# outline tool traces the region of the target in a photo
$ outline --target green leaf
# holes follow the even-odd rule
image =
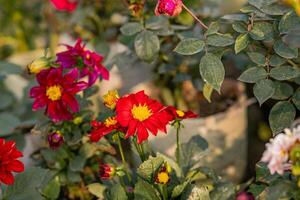
[[[214,184],[214,189],[211,193],[211,199],[214,200],[224,200],[235,199],[236,187],[231,183],[219,183],[215,185]]]
[[[15,99],[14,100],[14,96],[10,93],[6,91],[1,91],[1,97],[0,106],[0,110],[3,110],[7,108],[13,104]]]
[[[283,65],[286,61],[285,59],[281,57],[276,55],[272,55],[270,58],[269,64],[272,66],[279,66]]]
[[[101,199],[104,199],[104,192],[106,188],[105,186],[99,183],[94,183],[87,185],[87,187],[90,193]]]
[[[181,197],[181,200],[191,199],[200,200],[211,200],[208,188],[202,185],[194,185],[190,184],[189,186],[184,192]]]
[[[209,35],[216,34],[219,30],[220,27],[218,22],[212,22],[209,26],[207,31],[206,32],[207,37]]]
[[[234,42],[234,41],[233,37],[229,34],[224,34],[216,33],[218,34],[209,35],[207,38],[207,44],[212,46],[221,47],[225,47],[233,44]]]
[[[153,16],[148,19],[147,19],[145,23],[145,27],[148,29],[155,30],[159,30],[164,29],[169,26],[169,22],[167,18],[164,16]]]
[[[275,182],[277,183],[272,185],[266,190],[265,199],[267,200],[271,200],[280,199],[284,200],[285,199],[293,199],[291,195],[294,190],[295,192],[295,185],[292,181],[286,180],[282,180],[277,182]],[[299,197],[298,195],[297,197]]]
[[[265,35],[262,29],[261,28],[263,27],[256,25],[256,22],[250,32],[250,35],[252,39],[257,40],[263,40],[265,36]]]
[[[249,37],[247,33],[243,34],[242,34],[238,36],[235,42],[235,53],[237,54],[243,50],[248,46],[249,41]]]
[[[258,101],[261,106],[266,100],[267,100],[273,96],[275,92],[275,87],[272,81],[267,79],[263,80],[261,80],[255,84],[253,90],[254,94]]]
[[[204,81],[209,84],[216,90],[220,93],[220,89],[222,84],[224,80],[225,74],[225,70],[220,58],[213,54],[209,53],[208,53],[202,57],[200,64],[200,73]]]
[[[232,27],[236,32],[241,33],[246,33],[247,31],[247,27],[245,23],[241,22],[237,22],[233,23]]]
[[[69,165],[70,171],[71,169],[74,173],[75,172],[83,170],[84,165],[86,161],[86,158],[84,156],[80,155],[77,156],[73,159],[70,161]]]
[[[150,157],[149,159],[145,161],[138,167],[137,172],[139,176],[148,181],[151,182],[154,180],[154,177],[158,170],[164,162],[164,159],[161,157]]]
[[[158,152],[157,153],[157,157],[161,157],[165,160],[164,161],[168,163],[175,172],[177,177],[181,177],[183,176],[182,171],[179,165],[171,158],[165,155]]]
[[[157,35],[156,35],[150,31],[145,30],[141,32],[136,36],[134,44],[136,53],[140,59],[147,61],[151,61],[156,57],[158,52],[159,52],[160,46],[159,40]]]
[[[281,100],[285,100],[289,98],[291,96],[292,96],[294,91],[292,85],[291,87],[288,83],[284,83],[277,81],[274,82],[275,88],[275,92],[273,96],[272,95],[272,99]]]
[[[287,80],[298,77],[299,75],[299,70],[294,68],[290,66],[279,66],[272,69],[271,68],[270,75],[271,77],[277,80],[282,80],[280,81]]]
[[[131,22],[124,24],[120,29],[121,33],[128,36],[132,36],[142,31],[143,29],[143,27],[141,23],[135,22]]]
[[[238,80],[248,83],[254,83],[258,82],[258,81],[266,78],[267,77],[267,73],[265,69],[262,67],[251,67],[242,73]]]
[[[22,69],[20,66],[13,63],[8,62],[4,61],[0,61],[0,77],[5,76],[11,74],[18,74],[22,73],[23,70]]]
[[[264,66],[266,62],[266,60],[265,55],[261,54],[262,53],[253,52],[249,52],[247,53],[251,60],[253,62],[259,65],[260,66]]]
[[[294,11],[291,11],[287,13],[281,18],[278,28],[280,32],[280,33],[284,34],[288,32],[289,32],[289,30],[295,27],[300,26],[300,20],[299,15],[298,17]]]
[[[213,91],[213,87],[207,83],[205,83],[203,87],[203,94],[207,101],[211,103],[211,96]]]
[[[55,178],[47,184],[46,187],[43,188],[42,193],[45,197],[50,200],[54,200],[58,198],[60,191],[60,187],[61,187],[60,183],[58,179]]]
[[[264,191],[267,186],[262,184],[260,185],[255,184],[251,184],[248,191],[249,192],[253,194],[255,198],[258,198],[260,194]]]
[[[13,185],[7,188],[4,192],[4,199],[9,200],[28,200],[26,199],[42,200],[44,199],[40,193],[39,192],[44,182],[49,176],[49,170],[44,169],[35,167],[30,167],[24,172],[16,175],[15,180]]]
[[[119,184],[114,184],[110,189],[110,198],[108,199],[115,200],[127,200],[128,198],[126,192],[123,187]]]
[[[296,112],[295,108],[290,102],[286,101],[282,101],[277,103],[273,106],[273,107],[270,112],[269,119],[271,129],[274,134],[276,134],[280,132],[285,128],[291,127],[290,126],[294,120],[295,116],[296,116]]]
[[[284,15],[286,12],[288,8],[283,5],[281,5],[277,3],[274,4],[268,5],[267,5],[260,8],[260,10],[269,15]]]
[[[150,184],[145,181],[139,178],[135,186],[134,191],[134,199],[137,200],[161,200],[161,198],[158,191]]]
[[[268,169],[267,164],[262,162],[258,162],[256,165],[256,181],[264,183],[270,185],[268,184],[272,184],[275,181],[280,177],[280,175],[276,173],[272,175],[270,174],[270,170]]]
[[[176,186],[174,188],[172,191],[171,198],[175,198],[182,194],[184,190],[185,190],[189,183],[189,181],[187,181],[183,182],[183,183]]]
[[[8,136],[8,135],[12,134],[16,127],[20,125],[21,123],[20,119],[13,115],[9,113],[5,112],[4,112],[0,114],[0,137]]]
[[[179,43],[174,50],[176,52],[183,55],[192,55],[198,53],[202,51],[205,45],[204,41],[201,40],[196,38],[186,38],[179,42]]]
[[[298,56],[298,50],[297,48],[293,48],[288,46],[280,40],[277,40],[274,45],[274,49],[277,54],[282,57],[289,59],[297,58]]]
[[[295,93],[292,98],[293,103],[294,103],[298,110],[300,110],[300,90],[298,89]]]

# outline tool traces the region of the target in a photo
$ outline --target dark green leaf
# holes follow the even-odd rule
[[[87,187],[90,193],[101,199],[105,198],[104,197],[104,194],[103,196],[106,187],[103,185],[99,183],[94,183],[87,185]]]
[[[209,35],[207,38],[207,44],[212,46],[221,47],[225,47],[233,44],[234,42],[234,41],[233,37],[229,34],[222,34],[218,33],[218,34]]]
[[[169,22],[167,18],[164,16],[154,16],[150,17],[150,18],[146,20],[145,26],[147,29],[156,30],[164,29],[169,26]]]
[[[220,58],[210,53],[208,53],[202,57],[200,64],[200,73],[204,81],[209,84],[216,90],[219,92],[222,84],[224,80],[225,74],[225,70]]]
[[[3,76],[5,76],[11,74],[19,74],[23,71],[21,67],[18,65],[4,61],[0,61],[0,77]]]
[[[217,22],[212,22],[209,26],[207,31],[206,32],[207,37],[209,35],[214,34],[218,32],[220,27],[219,28],[219,23]]]
[[[272,81],[267,79],[263,80],[261,80],[255,84],[253,90],[254,94],[258,101],[261,106],[266,100],[267,100],[273,96],[275,92],[275,87]]]
[[[16,127],[20,125],[21,122],[19,118],[18,118],[12,114],[4,112],[3,111],[0,115],[0,137],[8,136],[8,135],[12,134],[12,133]]]
[[[299,75],[299,70],[294,68],[290,66],[278,66],[280,67],[276,67],[272,69],[271,68],[270,75],[271,77],[277,80],[287,80],[298,77]]]
[[[233,23],[232,27],[236,32],[241,33],[246,33],[247,31],[247,27],[245,23],[241,22],[237,22]]]
[[[120,29],[120,30],[122,33],[123,34],[129,36],[135,35],[136,34],[142,31],[143,29],[143,28],[142,24],[141,24],[137,22],[131,22],[124,24]]]
[[[260,53],[254,52],[249,52],[247,53],[251,60],[253,62],[261,66],[264,66],[266,62],[265,55],[264,55]]]
[[[161,198],[158,191],[150,184],[145,181],[139,178],[135,186],[134,191],[134,199],[137,200],[161,200]]]
[[[281,57],[276,55],[272,55],[270,58],[269,64],[272,66],[279,66],[283,65],[286,61],[285,59]]]
[[[111,198],[109,199],[114,200],[127,200],[128,198],[126,192],[123,187],[119,184],[114,184],[110,189],[110,196]]]
[[[70,170],[75,171],[73,172],[80,171],[83,169],[83,168],[86,161],[86,158],[84,157],[85,156],[79,155],[77,156],[69,162],[71,163],[69,165]]]
[[[187,38],[180,41],[180,42],[176,47],[174,50],[176,52],[183,55],[192,55],[201,52],[203,49],[205,44],[204,41],[201,40],[196,38]]]
[[[255,83],[260,80],[265,79],[267,77],[267,73],[265,69],[262,67],[251,67],[242,73],[238,80],[248,83]]]
[[[172,198],[175,198],[182,194],[182,193],[188,185],[189,183],[189,181],[185,181],[185,182],[174,187],[174,188],[171,195]]]
[[[60,188],[61,186],[59,180],[55,178],[56,179],[54,179],[47,184],[46,187],[43,188],[42,193],[43,195],[47,197],[47,199],[52,200],[56,200],[58,197],[60,192]]]
[[[156,57],[158,52],[159,52],[160,47],[160,43],[157,35],[156,35],[150,31],[144,30],[136,36],[134,44],[135,48],[135,50],[139,58],[146,61],[151,61]]]
[[[274,82],[275,88],[275,92],[273,96],[272,95],[272,99],[281,100],[285,100],[289,98],[291,96],[292,96],[294,91],[292,85],[291,87],[288,83],[284,83],[277,81]]]
[[[242,34],[238,36],[235,42],[235,53],[237,54],[243,50],[248,46],[249,41],[249,37],[247,33],[243,34]]]
[[[288,46],[280,40],[277,40],[274,45],[274,49],[276,53],[282,57],[286,58],[291,59],[298,57],[298,50],[297,48],[293,48]]]
[[[283,34],[289,32],[289,30],[293,28],[298,26],[299,28],[300,24],[300,20],[299,15],[298,17],[294,11],[291,11],[289,12],[283,16],[280,22],[278,27],[279,31]]]
[[[270,125],[272,130],[274,134],[276,134],[280,132],[285,128],[291,127],[290,126],[294,120],[296,113],[295,107],[289,102],[287,101],[282,101],[277,103],[273,106],[273,107],[270,112],[269,119]]]
[[[145,161],[138,167],[137,172],[139,176],[146,180],[150,182],[154,180],[154,177],[157,171],[161,166],[163,164],[164,160],[162,157],[150,157],[149,159]]]
[[[294,103],[298,110],[300,110],[300,90],[297,90],[293,96],[292,99],[293,103]]]

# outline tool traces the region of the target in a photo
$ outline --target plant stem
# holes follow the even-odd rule
[[[158,186],[163,198],[163,200],[168,200],[168,193],[166,189],[167,189],[166,186],[167,185],[163,185],[159,184],[159,186]]]
[[[178,164],[179,166],[180,164],[180,156],[181,150],[180,139],[179,135],[180,137],[179,133],[180,135],[180,122],[177,121],[175,124],[176,132],[176,142],[177,146],[176,153],[176,160]]]
[[[144,151],[140,144],[137,143],[137,140],[136,135],[133,140],[135,147],[137,151],[142,162],[146,161],[145,160],[144,155]]]
[[[183,8],[197,21],[200,25],[202,27],[205,29],[208,29],[208,27],[194,14],[189,8],[184,5],[186,4],[182,4]]]
[[[127,165],[126,160],[124,154],[124,153],[121,142],[120,137],[118,132],[117,134],[117,140],[120,153],[123,165],[125,169],[124,170],[128,179],[128,180],[131,184],[131,177],[127,169]]]

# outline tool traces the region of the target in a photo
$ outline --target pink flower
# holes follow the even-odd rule
[[[87,88],[87,83],[82,81],[78,82],[78,70],[74,69],[70,71],[66,74],[63,74],[63,70],[60,66],[60,68],[51,68],[44,70],[37,74],[36,78],[39,85],[31,88],[30,93],[30,97],[35,99],[32,107],[34,111],[41,108],[46,107],[45,113],[55,122],[66,120],[71,120],[73,117],[72,113],[79,111],[79,105],[75,97],[75,94]]]
[[[50,146],[52,149],[56,149],[60,147],[64,142],[64,138],[61,132],[60,131],[56,131],[48,135],[48,142]]]
[[[176,16],[177,16],[181,13],[182,9],[182,4],[183,6],[182,0],[158,0],[155,10],[155,13],[157,16],[160,15]]]
[[[268,163],[268,167],[270,171],[271,174],[277,173],[283,175],[284,171],[290,169],[289,156],[289,151],[291,147],[295,144],[295,139],[296,139],[295,135],[289,134],[290,133],[291,133],[289,129],[285,130],[285,133],[281,133],[277,135],[273,140],[272,138],[268,144],[266,144],[266,151],[265,151],[261,160],[264,162]]]
[[[67,51],[62,52],[57,54],[57,61],[55,61],[63,66],[61,67],[68,68],[76,68],[80,69],[80,78],[87,76],[88,76],[88,85],[90,86],[95,83],[95,82],[100,75],[103,79],[108,80],[109,78],[109,72],[102,64],[104,58],[100,55],[95,52],[90,51],[85,49],[85,45],[83,44],[81,39],[78,39],[75,45],[74,46],[64,45],[67,47]]]
[[[57,10],[62,11],[73,12],[77,7],[78,2],[75,0],[51,0],[52,3]]]
[[[237,200],[255,200],[255,197],[250,193],[245,192],[241,192],[237,194],[236,199]]]

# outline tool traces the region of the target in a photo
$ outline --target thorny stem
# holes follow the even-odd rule
[[[131,183],[131,179],[132,180],[127,168],[127,165],[126,160],[124,154],[124,153],[121,142],[120,137],[118,132],[117,134],[117,140],[120,153],[123,165],[125,169],[124,170],[125,173],[127,177],[129,182]]]
[[[183,8],[197,21],[200,25],[202,27],[205,29],[209,29],[208,28],[195,14],[187,7],[183,4],[182,3]]]

